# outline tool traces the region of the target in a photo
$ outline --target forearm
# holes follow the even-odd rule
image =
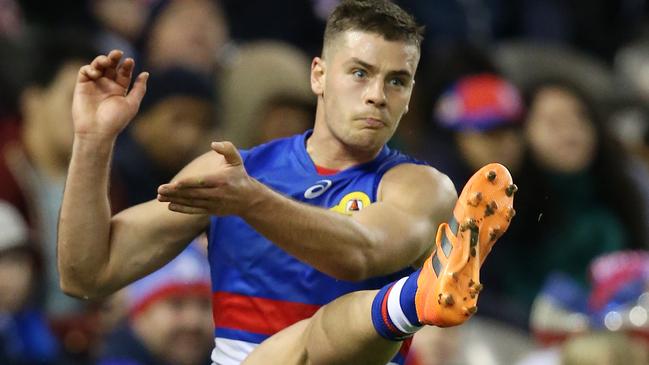
[[[108,198],[108,184],[109,168],[114,140],[108,139],[77,137],[74,142],[72,155],[60,214],[58,234],[58,264],[62,289],[69,293],[78,295],[95,285],[98,276],[106,265],[108,258],[111,214]]]
[[[259,198],[252,209],[247,210],[243,215],[244,219],[261,234],[292,255],[321,271],[340,279],[357,280],[365,278],[369,255],[381,244],[381,238],[377,234],[350,217],[325,209],[298,202],[283,196],[262,185],[258,188]]]

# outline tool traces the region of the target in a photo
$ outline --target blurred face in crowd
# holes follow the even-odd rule
[[[93,12],[97,18],[105,27],[114,31],[124,37],[132,41],[137,40],[143,27],[147,17],[149,8],[145,1],[139,0],[95,0],[91,3]]]
[[[392,137],[401,118],[406,112],[413,88],[415,71],[419,60],[419,49],[415,44],[403,41],[389,41],[377,34],[353,30],[339,33],[326,47],[323,58],[315,58],[312,64],[311,82],[313,91],[318,97],[318,116],[316,120],[316,130],[320,133],[326,133],[345,145],[361,151],[376,151]]]
[[[260,121],[258,124],[260,128],[258,140],[255,142],[258,144],[264,143],[274,139],[286,137],[304,132],[312,126],[314,117],[313,112],[309,107],[297,104],[279,103],[272,103],[267,106],[259,119]]]
[[[510,127],[506,128],[501,128],[490,131],[464,131],[456,133],[456,140],[463,158],[467,161],[472,170],[476,170],[489,163],[494,162],[498,162],[508,167],[511,171],[515,171],[519,169],[522,161],[524,150],[524,145],[521,133],[516,127]]]
[[[526,126],[526,133],[533,156],[540,164],[552,171],[564,173],[573,173],[582,171],[588,167],[593,160],[597,144],[595,128],[586,111],[586,107],[576,95],[562,88],[556,87],[545,87],[538,92],[532,101]]]
[[[30,87],[23,93],[23,109],[25,120],[40,132],[44,136],[48,136],[40,141],[49,145],[49,152],[66,165],[71,151],[73,138],[71,107],[74,88],[78,70],[83,65],[82,61],[65,63],[48,86],[42,87]]]
[[[163,99],[151,108],[134,123],[133,131],[136,139],[147,151],[159,167],[171,172],[177,171],[206,149],[205,136],[212,136],[214,127],[213,107],[210,101],[184,96],[174,96]]]
[[[175,65],[181,65],[200,72],[210,72],[214,69],[215,60],[220,50],[227,41],[228,37],[226,24],[222,13],[212,0],[171,0],[171,2],[158,17],[151,31],[148,47],[149,66],[160,69]]]
[[[441,328],[432,326],[427,326],[420,330],[413,339],[412,345],[411,349],[419,363],[429,365],[446,365],[456,363],[459,356],[462,338],[458,327]]]
[[[171,364],[186,365],[199,365],[204,363],[213,345],[213,324],[211,318],[211,306],[208,296],[187,295],[183,296],[173,296],[158,300],[151,304],[133,319],[133,324],[135,332],[155,356],[166,361]]]
[[[14,249],[6,252],[0,253],[0,312],[11,313],[17,312],[23,305],[29,296],[34,273],[32,257],[27,251]]]

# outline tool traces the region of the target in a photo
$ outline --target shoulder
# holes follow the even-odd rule
[[[409,187],[410,190],[417,190],[421,188],[425,190],[434,187],[447,190],[451,192],[455,193],[455,189],[451,180],[448,176],[436,169],[428,165],[417,164],[413,163],[402,163],[391,168],[384,174],[381,183],[382,189],[386,189],[402,187]]]
[[[379,189],[378,200],[390,200],[394,199],[409,200],[416,204],[422,204],[432,200],[444,206],[453,205],[457,199],[457,193],[453,183],[449,177],[431,166],[412,163],[404,163],[395,166],[386,172],[380,182]]]

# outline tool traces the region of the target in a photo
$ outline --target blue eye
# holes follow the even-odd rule
[[[405,86],[406,84],[402,79],[398,78],[394,78],[389,80],[389,84],[393,86]]]
[[[361,79],[361,78],[365,78],[367,75],[367,74],[364,70],[358,69],[356,70],[355,70],[351,73],[355,76],[354,77]]]

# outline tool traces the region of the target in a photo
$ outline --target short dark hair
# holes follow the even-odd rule
[[[350,30],[357,30],[375,33],[390,41],[402,41],[411,42],[419,48],[423,39],[423,26],[418,25],[413,16],[389,0],[343,0],[334,10],[327,20],[324,36],[324,48],[334,38],[341,33]]]

